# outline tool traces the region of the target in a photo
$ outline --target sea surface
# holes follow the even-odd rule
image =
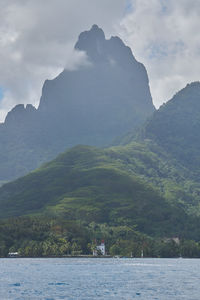
[[[122,300],[136,299],[141,300],[156,299],[163,300],[167,299],[172,300],[200,300],[200,259],[144,259],[110,258],[10,258],[6,259],[0,259],[0,300],[13,299],[24,300],[33,299],[42,299],[49,300],[60,299],[105,300],[109,299]]]

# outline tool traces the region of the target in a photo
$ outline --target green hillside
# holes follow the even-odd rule
[[[151,168],[157,160],[156,155],[145,150],[141,151],[143,146],[136,143],[131,146],[125,147],[118,147],[102,150],[92,147],[82,146],[78,146],[61,155],[56,159],[30,174],[11,183],[5,184],[0,190],[0,202],[1,210],[0,217],[4,218],[31,214],[44,216],[54,218],[61,218],[66,220],[86,222],[88,224],[92,222],[110,224],[110,226],[120,225],[124,224],[134,226],[140,231],[153,236],[190,235],[189,222],[191,221],[182,207],[175,204],[171,203],[161,196],[160,192],[144,181],[153,172]],[[161,161],[154,167],[154,171],[159,173],[163,167],[158,165]],[[141,175],[140,177],[135,175],[136,173]],[[134,158],[134,151],[137,155]],[[144,178],[142,181],[142,174]]]
[[[183,165],[194,172],[197,177],[200,173],[200,154],[199,156],[200,148],[200,82],[193,82],[177,93],[172,99],[162,106],[159,110],[155,112],[150,120],[146,122],[141,135],[142,139],[150,139],[154,141]]]
[[[121,144],[123,149],[129,147],[137,142],[147,150],[141,152],[149,159],[153,158],[151,165],[147,164],[147,160],[143,163],[144,170],[136,170],[137,174],[141,175],[146,181],[150,182],[159,189],[163,196],[171,202],[183,207],[188,213],[200,215],[200,183],[199,179],[200,171],[200,110],[200,82],[195,82],[188,85],[180,91],[169,101],[161,106],[158,110],[153,113],[152,117],[147,120],[145,124],[136,131],[129,133],[117,141]],[[138,160],[141,162],[141,155]]]

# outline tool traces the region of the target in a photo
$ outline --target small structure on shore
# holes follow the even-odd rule
[[[17,252],[9,252],[8,255],[8,257],[12,258],[19,257],[19,253]]]
[[[93,256],[101,255],[105,255],[106,254],[105,249],[105,245],[104,240],[102,240],[100,245],[97,245],[95,249],[93,251]]]

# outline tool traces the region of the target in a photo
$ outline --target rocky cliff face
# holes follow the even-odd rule
[[[4,142],[0,150],[0,180],[11,178],[25,173],[36,167],[42,162],[52,158],[57,154],[67,148],[77,144],[86,144],[100,146],[106,146],[115,138],[131,130],[142,123],[154,110],[150,93],[147,73],[144,66],[135,59],[129,47],[125,46],[121,39],[112,36],[108,41],[103,32],[96,24],[90,30],[81,33],[75,47],[77,51],[85,51],[88,63],[77,70],[71,71],[64,70],[59,76],[52,80],[47,80],[43,87],[40,104],[37,110],[30,106],[17,105],[8,115],[4,124],[0,125],[0,137]],[[5,162],[9,160],[9,165]]]

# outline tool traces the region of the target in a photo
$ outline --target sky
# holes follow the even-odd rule
[[[119,35],[126,44],[130,46],[136,59],[144,64],[147,70],[154,104],[157,108],[164,102],[170,99],[174,94],[188,83],[200,80],[200,0],[84,0],[0,0],[0,122],[3,121],[8,111],[18,103],[31,103],[37,107],[40,99],[43,84],[46,79],[51,79],[58,75],[64,68],[71,70],[78,68],[86,59],[84,53],[78,53],[73,48],[80,32],[90,29],[93,24],[98,24],[104,31],[108,39],[112,35]]]
[[[4,92],[2,88],[0,86],[0,102],[3,97],[4,95]]]

